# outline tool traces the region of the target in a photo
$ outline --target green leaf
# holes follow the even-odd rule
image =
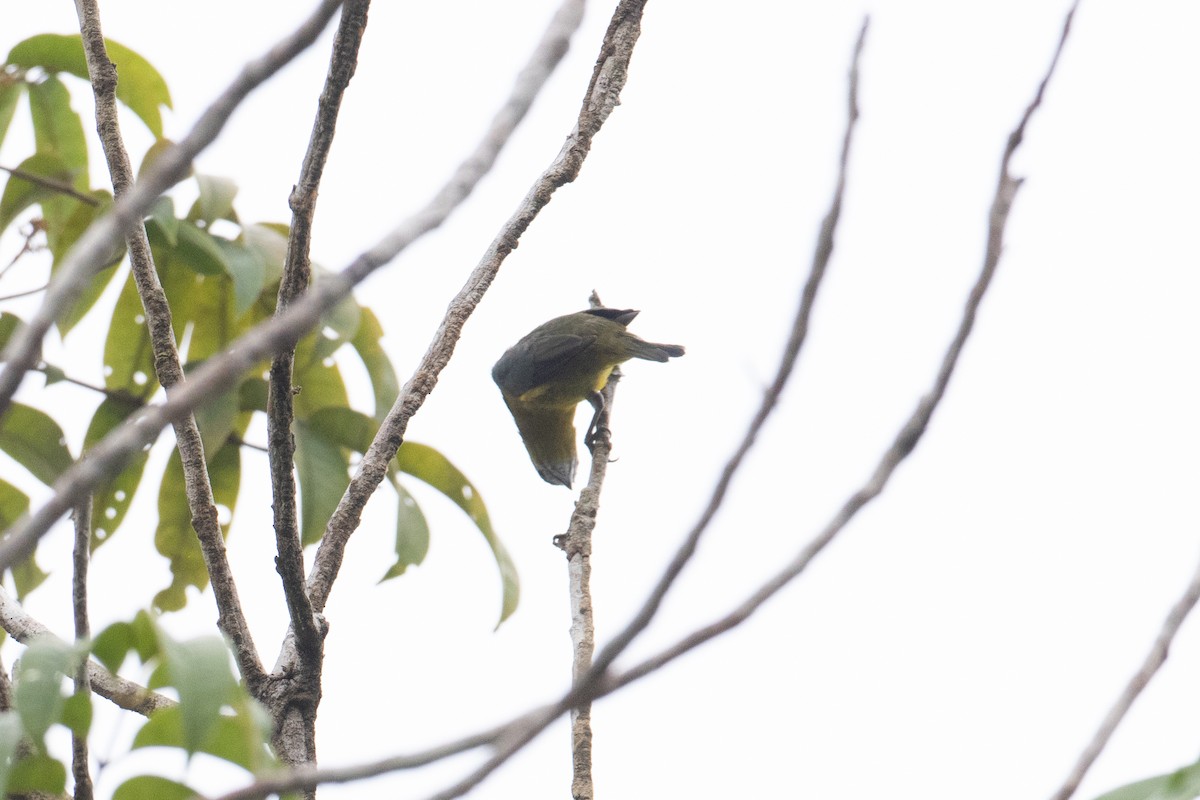
[[[314,357],[323,360],[331,356],[344,344],[354,337],[359,327],[362,309],[352,296],[348,295],[321,316],[321,327],[317,329],[314,344]],[[313,268],[314,283],[318,283],[329,274],[325,270]]]
[[[159,246],[154,249],[164,290],[172,309],[172,318],[177,342],[182,342],[184,332],[190,327],[186,350],[180,354],[189,362],[200,361],[222,351],[237,333],[233,317],[233,298],[232,281],[220,267],[220,274],[207,274],[195,266],[193,259],[205,259],[194,246],[193,232],[205,238],[219,251],[208,234],[185,222],[180,224],[178,247],[166,253]]]
[[[395,546],[396,560],[383,576],[380,582],[398,577],[404,573],[408,566],[421,564],[429,551],[430,534],[427,520],[416,502],[402,485],[393,478],[392,483],[398,497],[398,503]]]
[[[88,151],[81,117],[71,108],[69,92],[63,83],[52,75],[44,80],[29,87],[30,108],[37,152],[57,155],[75,174],[78,180],[77,188],[87,189]]]
[[[137,114],[156,137],[162,137],[162,125],[160,107],[171,107],[170,95],[165,80],[141,55],[107,38],[105,44],[108,57],[117,67],[118,79],[116,90],[117,99]],[[66,72],[87,80],[88,74],[80,35],[43,34],[24,40],[10,51],[7,63],[25,67],[41,67],[49,72]]]
[[[414,442],[403,442],[394,462],[399,469],[427,483],[446,496],[463,510],[482,533],[492,551],[500,573],[502,588],[501,623],[515,611],[519,598],[519,585],[515,565],[491,525],[487,510],[477,490],[453,464],[434,448]],[[376,423],[365,415],[347,408],[329,407],[316,412],[305,422],[309,430],[327,443],[364,453],[374,434]],[[409,565],[419,562],[424,555],[422,551],[422,532],[418,526],[402,532],[399,526],[406,524],[421,525],[412,518],[398,521],[397,542],[397,560],[382,579],[386,579],[402,574]]]
[[[332,361],[318,357],[315,352],[316,334],[311,334],[301,339],[297,346],[294,362],[293,384],[300,390],[294,400],[296,417],[303,419],[309,417],[318,410],[329,407],[345,407],[349,405],[347,392],[339,370]]]
[[[284,261],[286,257],[289,226],[281,223],[254,223],[243,227],[241,237],[244,244],[259,254],[266,268],[267,283],[275,283],[281,279]]]
[[[20,214],[33,205],[47,201],[57,194],[52,189],[16,176],[10,176],[0,197],[0,231],[6,230]],[[71,185],[73,174],[72,170],[59,155],[52,153],[36,153],[22,161],[18,169],[28,174],[51,180],[66,185]]]
[[[159,498],[159,522],[155,537],[155,545],[159,552],[169,559],[173,583],[156,594],[153,603],[156,608],[165,611],[182,609],[187,603],[186,587],[191,586],[201,589],[207,586],[209,578],[200,547],[191,524],[191,517],[178,450],[174,450],[171,455],[160,485]],[[228,508],[230,512],[227,519],[231,519],[240,483],[240,455],[237,445],[227,444],[207,460],[215,502]],[[223,535],[228,533],[228,522],[222,526]]]
[[[212,734],[221,717],[221,708],[232,700],[239,690],[238,682],[231,669],[228,649],[223,639],[216,636],[206,636],[184,641],[176,641],[160,630],[159,639],[161,656],[169,674],[171,684],[178,693],[183,748],[190,754],[199,751]]]
[[[349,483],[349,462],[345,451],[335,442],[327,438],[303,420],[297,420],[294,427],[296,447],[296,473],[300,489],[301,511],[301,541],[306,545],[318,542],[323,535],[326,525]]]
[[[199,194],[186,218],[192,222],[204,222],[206,227],[217,220],[223,219],[237,222],[237,216],[233,204],[238,188],[235,182],[225,177],[196,174],[196,180],[198,184]]]
[[[91,651],[110,672],[117,673],[131,650],[136,651],[142,663],[146,663],[158,654],[158,635],[152,617],[142,610],[129,622],[122,621],[111,624],[91,641]]]
[[[25,324],[20,318],[10,312],[5,311],[0,313],[0,351],[7,347],[11,338],[18,328]]]
[[[154,369],[153,355],[144,313],[133,276],[129,274],[118,297],[110,322],[104,350],[105,384],[107,389],[126,392],[135,398],[144,399],[153,394],[158,385]]]
[[[93,710],[90,693],[84,692],[76,692],[66,699],[63,709],[62,718],[62,723],[76,735],[82,738],[86,738],[93,720]]]
[[[265,749],[270,733],[270,725],[264,730],[259,727],[256,713],[248,725],[242,715],[219,714],[206,739],[195,749],[238,765],[252,772],[271,760]],[[137,733],[132,745],[134,749],[153,746],[187,748],[185,740],[182,705],[157,710]]]
[[[67,380],[66,372],[61,368],[51,364],[43,362],[40,369],[44,376],[46,386],[52,385]]]
[[[382,421],[391,407],[399,393],[399,382],[391,363],[381,345],[383,330],[375,314],[368,308],[362,306],[360,321],[354,336],[350,342],[365,367],[372,384],[375,408],[374,415],[376,419]]]
[[[112,195],[102,190],[93,190],[90,195],[99,202],[94,206],[79,201],[61,229],[47,232],[49,246],[53,256],[52,275],[56,275],[66,256],[84,233],[112,204]],[[103,266],[92,277],[72,306],[58,318],[56,322],[60,335],[65,337],[96,303],[117,273],[114,267],[123,259],[126,251],[125,240],[119,239],[101,262]]]
[[[172,264],[178,263],[195,272],[205,275],[227,275],[230,269],[222,249],[211,234],[200,228],[193,222],[186,220],[178,222],[178,244],[171,254]]]
[[[146,223],[148,236],[158,233],[169,248],[174,248],[178,242],[178,235],[179,219],[175,216],[173,202],[169,196],[161,196],[151,206]],[[158,230],[150,230],[156,226]]]
[[[66,781],[66,767],[61,763],[47,754],[37,753],[20,759],[14,766],[11,773],[9,789],[13,795],[23,795],[36,792],[59,796],[64,792]]]
[[[18,600],[24,602],[30,593],[44,582],[49,575],[37,562],[34,554],[23,561],[15,565],[11,569]]]
[[[15,711],[1,711],[0,716],[0,797],[9,797],[7,790],[10,780],[17,749],[23,735],[20,719]]]
[[[26,85],[23,81],[0,82],[0,143],[2,143],[5,137],[21,95],[25,90]],[[0,790],[0,796],[2,796],[2,790]]]
[[[194,413],[201,436],[207,460],[208,456],[216,453],[225,445],[236,426],[237,419],[241,411],[239,404],[240,390],[235,386],[221,394],[213,396],[196,409]],[[194,360],[187,365],[188,372],[204,363]]]
[[[266,265],[260,253],[239,241],[231,241],[218,237],[213,237],[221,249],[231,277],[233,281],[234,297],[234,316],[239,318],[254,305],[266,287]]]
[[[459,506],[477,526],[491,549],[499,570],[502,586],[502,608],[500,624],[514,612],[519,600],[519,584],[515,565],[492,527],[486,507],[477,490],[455,466],[438,451],[426,445],[406,441],[401,446],[395,459],[401,470],[429,484]]]
[[[347,449],[360,453],[365,453],[372,441],[378,425],[373,419],[355,410],[345,407],[332,406],[320,409],[312,414],[305,422],[316,433],[327,441]]]
[[[96,487],[93,493],[92,533],[91,546],[93,550],[109,539],[122,523],[140,483],[149,455],[148,450],[142,449],[132,455],[118,473],[111,474]],[[135,401],[123,401],[110,396],[103,400],[94,413],[85,436],[84,445],[85,453],[143,406]]]
[[[1096,800],[1190,800],[1200,796],[1200,762],[1179,769],[1172,773],[1141,780],[1116,789],[1099,796]]]
[[[203,795],[182,783],[158,776],[150,775],[140,775],[129,779],[116,788],[112,796],[112,800],[189,800]]]
[[[50,416],[40,410],[18,403],[11,403],[7,411],[0,419],[0,448],[44,484],[51,485],[74,461],[66,445],[63,431]]]
[[[245,379],[239,388],[239,407],[243,412],[256,411],[266,412],[268,393],[268,382],[261,377],[255,376]]]
[[[30,501],[27,495],[8,482],[0,479],[0,530],[6,530],[18,519],[28,511]]]
[[[40,746],[50,725],[59,720],[65,700],[61,689],[63,676],[72,676],[78,663],[78,657],[71,646],[51,636],[40,636],[31,640],[20,660],[14,691],[15,704],[27,734]]]

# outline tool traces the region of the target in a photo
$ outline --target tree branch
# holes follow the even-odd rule
[[[90,638],[90,626],[88,618],[87,579],[89,565],[92,510],[92,499],[89,494],[77,504],[74,514],[73,583],[72,595],[74,615],[75,639],[77,643],[86,643]],[[88,746],[86,737],[72,730],[72,773],[74,781],[74,800],[90,800],[93,796],[93,786],[89,768]],[[81,663],[75,677],[75,693],[86,695],[92,691],[88,671],[88,663],[85,658]]]
[[[1025,110],[1019,123],[1009,136],[1003,153],[998,184],[989,213],[989,223],[982,270],[968,296],[957,331],[948,347],[931,389],[921,400],[881,459],[870,479],[852,495],[829,523],[791,562],[729,614],[691,633],[672,646],[606,681],[606,692],[613,691],[658,669],[701,644],[722,634],[745,621],[772,596],[800,574],[865,505],[880,494],[896,468],[913,450],[927,428],[934,411],[940,403],[973,325],[978,309],[994,275],[1003,247],[1003,237],[1012,203],[1021,181],[1010,174],[1009,166],[1034,112],[1040,107],[1046,86],[1053,74],[1067,37],[1075,7],[1066,15],[1060,39],[1050,64],[1032,100]]]
[[[555,540],[566,555],[568,563],[568,580],[571,616],[570,634],[572,643],[572,683],[584,680],[591,665],[595,646],[593,605],[590,588],[592,537],[599,508],[599,498],[611,453],[611,428],[609,424],[616,386],[621,377],[619,366],[613,370],[602,392],[603,405],[596,422],[595,437],[590,444],[592,458],[588,483],[581,492],[570,520],[567,532]],[[571,791],[573,800],[591,800],[594,796],[592,773],[592,732],[590,722],[591,702],[584,700],[570,710],[573,773]],[[592,308],[603,307],[597,293],[593,291],[589,301]]]
[[[479,303],[507,254],[516,247],[519,237],[557,188],[574,178],[583,159],[576,140],[589,141],[599,127],[599,122],[582,134],[573,132],[553,166],[539,179],[514,216],[505,225],[450,306],[424,357],[390,409],[328,524],[308,579],[308,591],[315,611],[323,610],[339,569],[349,537],[357,529],[364,505],[386,474],[387,466],[402,443],[407,424],[436,384],[440,372],[448,362],[467,319]],[[436,227],[492,167],[499,152],[528,110],[541,87],[567,51],[570,39],[582,19],[583,0],[564,0],[519,76],[507,101],[494,117],[484,138],[425,210],[395,232],[376,249],[401,247],[414,237],[416,225]]]
[[[92,207],[98,206],[99,202],[96,198],[77,189],[69,183],[33,173],[23,169],[8,167],[0,165],[0,170],[8,173],[13,177],[56,193],[68,196]]]
[[[277,354],[271,363],[268,396],[268,445],[277,551],[276,568],[280,575],[299,654],[303,662],[314,664],[320,659],[321,638],[305,588],[303,554],[296,508],[296,488],[293,474],[295,449],[292,427],[294,417],[292,376],[295,350],[292,346]],[[356,68],[358,52],[365,29],[370,0],[351,0],[343,6],[341,20],[334,38],[332,56],[299,179],[290,196],[290,205],[293,212],[283,273],[278,294],[276,314],[283,313],[308,287],[311,277],[310,253],[312,226],[320,182],[332,143],[342,99]]]
[[[134,682],[113,674],[96,662],[87,661],[88,677],[93,692],[109,700],[119,707],[146,716],[161,708],[177,705],[174,700],[149,690]],[[0,586],[0,626],[18,642],[25,643],[36,637],[45,636],[58,638],[45,625],[28,614],[4,589]]]
[[[342,0],[320,0],[316,9],[299,27],[269,50],[265,55],[246,64],[239,75],[207,109],[189,133],[175,145],[165,150],[130,191],[86,231],[63,261],[39,309],[13,337],[1,357],[6,362],[0,374],[0,414],[7,408],[25,373],[36,364],[42,340],[61,313],[75,301],[97,268],[128,229],[141,223],[143,215],[160,195],[186,176],[195,156],[215,139],[236,108],[249,94],[310,45],[322,31]]]
[[[242,675],[253,693],[266,678],[244,615],[228,560],[198,427],[194,416],[189,413],[174,421],[177,448],[180,455],[192,525],[200,544],[218,609],[218,627],[229,639]],[[135,177],[120,130],[116,101],[117,69],[108,57],[96,0],[76,0],[82,42],[95,99],[97,128],[114,188],[115,199],[127,195]],[[176,344],[170,307],[155,267],[144,224],[138,223],[125,228],[131,269],[144,310],[153,353],[156,376],[169,397],[185,377]]]

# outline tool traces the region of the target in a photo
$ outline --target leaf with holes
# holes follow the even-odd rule
[[[140,483],[149,454],[148,450],[141,449],[131,456],[122,468],[114,474],[110,473],[95,489],[93,495],[92,533],[91,546],[93,550],[109,539],[122,523]],[[122,400],[108,396],[97,408],[93,415],[85,436],[84,447],[85,453],[143,406],[138,402]]]
[[[132,274],[127,277],[118,298],[110,321],[104,349],[105,387],[110,390],[127,392],[132,398],[147,399],[157,388],[158,384],[154,369],[153,355],[143,309]]]
[[[11,403],[7,411],[0,419],[0,448],[43,483],[49,486],[71,465],[73,459],[66,445],[64,434],[57,422],[44,412],[21,403]]]
[[[155,607],[165,611],[182,609],[187,603],[186,588],[190,585],[202,590],[208,583],[209,577],[200,547],[191,525],[191,516],[178,450],[173,450],[160,485],[158,506],[159,510],[159,522],[155,535],[155,544],[160,554],[169,558],[172,583],[156,594],[153,602]],[[240,455],[238,446],[231,443],[221,448],[208,461],[214,499],[219,506],[225,506],[230,512],[221,530],[227,534],[229,520],[235,507],[240,479]]]

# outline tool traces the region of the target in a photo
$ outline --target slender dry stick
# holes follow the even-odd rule
[[[0,374],[0,412],[6,409],[26,372],[36,364],[44,336],[65,309],[73,303],[107,255],[130,227],[140,224],[144,213],[162,193],[186,176],[195,156],[216,138],[238,105],[254,90],[305,49],[317,38],[341,3],[341,0],[320,0],[315,10],[298,28],[276,44],[265,55],[246,64],[237,77],[205,111],[188,134],[163,153],[130,191],[88,229],[64,259],[39,309],[15,334],[2,355],[5,365]]]
[[[572,644],[572,681],[584,680],[591,665],[595,644],[593,605],[590,588],[592,537],[599,508],[599,498],[611,452],[611,430],[609,424],[616,385],[621,376],[619,368],[614,369],[602,392],[603,404],[596,426],[596,435],[590,446],[592,458],[588,484],[581,492],[570,520],[567,532],[555,541],[564,550],[568,564],[568,583],[571,617],[570,635]],[[591,701],[583,701],[570,710],[572,757],[572,780],[571,789],[573,800],[591,800],[594,796],[592,769],[592,731],[590,723]],[[598,295],[594,290],[589,300],[591,308],[603,307]]]
[[[342,99],[356,68],[358,52],[366,25],[370,0],[349,0],[343,6],[340,22],[333,42],[331,60],[299,178],[288,199],[293,213],[283,273],[278,293],[276,313],[283,313],[308,287],[311,276],[310,251],[313,220],[321,177],[331,148]],[[268,398],[268,446],[277,552],[276,567],[279,571],[300,658],[311,665],[320,659],[321,638],[305,588],[303,552],[297,515],[296,488],[293,473],[295,449],[292,427],[294,416],[292,379],[295,348],[291,346],[275,355],[271,365]]]
[[[426,353],[390,409],[327,526],[308,579],[308,591],[315,611],[323,610],[341,564],[347,542],[357,528],[366,502],[386,475],[388,465],[402,442],[409,419],[419,410],[451,356],[466,321],[483,296],[507,254],[517,246],[518,239],[558,187],[575,178],[591,140],[608,113],[593,112],[585,122],[584,114],[554,164],[542,175],[512,218],[508,221],[453,300]],[[458,203],[491,167],[504,143],[528,110],[536,94],[567,51],[571,36],[581,22],[584,0],[564,0],[527,63],[518,76],[509,99],[493,119],[485,138],[442,188],[433,204]],[[604,102],[615,102],[623,77]]]
[[[74,615],[75,639],[78,644],[90,640],[90,626],[88,617],[87,580],[90,552],[92,508],[92,499],[89,494],[77,504],[74,513],[74,531],[72,595]],[[75,786],[74,791],[74,800],[90,800],[93,796],[93,785],[90,773],[87,738],[72,731],[72,772]],[[75,677],[75,693],[87,695],[91,692],[87,660],[83,659]]]
[[[196,533],[211,582],[218,611],[217,626],[229,639],[242,675],[252,693],[257,691],[266,677],[246,621],[229,564],[198,427],[194,415],[189,413],[174,421],[174,431],[181,460],[192,527]],[[108,57],[96,0],[75,0],[83,46],[95,99],[97,127],[117,200],[129,194],[135,176],[121,133],[116,103],[117,69]],[[156,270],[144,225],[140,223],[126,227],[126,240],[132,272],[145,315],[153,353],[156,376],[169,397],[185,377],[176,344],[170,307]]]
[[[77,189],[69,183],[33,173],[23,169],[8,167],[0,165],[0,170],[9,173],[12,177],[17,178],[55,193],[62,194],[94,207],[98,206],[100,202],[96,198]]]
[[[1072,797],[1087,773],[1104,749],[1135,701],[1153,678],[1166,660],[1170,646],[1186,618],[1200,600],[1200,566],[1198,566],[1183,594],[1173,606],[1165,619],[1155,640],[1136,673],[1132,676],[1124,689],[1079,757],[1062,786],[1051,796],[1051,800],[1067,800]]]
[[[354,285],[396,256],[423,235],[438,227],[469,194],[494,162],[497,153],[548,77],[547,67],[560,61],[581,13],[583,0],[566,0],[535,53],[543,60],[531,63],[522,71],[508,103],[497,115],[477,152],[457,169],[451,181],[431,201],[354,260],[342,272],[324,278],[284,313],[256,326],[231,344],[224,353],[206,360],[164,402],[152,405],[122,424],[90,451],[88,460],[75,464],[54,485],[54,495],[37,511],[15,523],[0,544],[0,571],[32,553],[38,539],[70,508],[71,498],[94,487],[119,468],[131,454],[154,441],[162,427],[185,415],[212,396],[227,389],[263,359],[292,344],[320,321],[320,315],[346,297]],[[317,603],[311,588],[314,573],[325,596],[337,567],[327,567],[309,573],[310,593],[315,612],[323,609],[324,599]],[[593,115],[610,112],[616,96],[611,96]],[[515,247],[515,238],[505,243],[505,253]],[[0,401],[3,397],[4,373],[0,373]],[[422,371],[420,385],[424,387],[429,374]],[[576,174],[567,170],[564,182]],[[139,192],[140,182],[130,194]],[[572,161],[581,157],[573,152]]]
[[[128,680],[112,674],[96,662],[88,661],[88,676],[92,691],[109,700],[119,707],[146,716],[158,709],[176,705],[175,701]],[[37,637],[57,637],[48,627],[29,614],[0,586],[0,626],[18,642],[27,643]]]
[[[1059,41],[1050,64],[1032,100],[1008,138],[1002,158],[999,180],[989,213],[988,231],[982,270],[966,301],[958,329],[947,350],[930,391],[922,398],[881,459],[870,479],[848,499],[818,536],[808,543],[792,561],[730,613],[688,635],[670,647],[606,681],[607,691],[615,690],[658,669],[701,644],[739,625],[789,582],[796,578],[865,505],[880,494],[894,471],[916,446],[941,400],[972,328],[979,307],[993,276],[1003,249],[1003,237],[1014,198],[1021,181],[1010,174],[1009,166],[1034,112],[1039,108],[1066,41],[1074,11],[1073,6],[1066,16]],[[706,524],[712,515],[706,513],[700,524]]]
[[[598,680],[615,659],[650,622],[657,612],[666,594],[694,553],[700,539],[722,503],[734,477],[766,421],[777,405],[780,396],[792,372],[807,334],[809,322],[818,291],[833,251],[836,230],[842,207],[851,142],[858,115],[857,97],[859,74],[859,61],[865,42],[868,21],[864,19],[853,53],[848,96],[848,119],[843,141],[835,190],[830,207],[822,222],[809,276],[804,286],[790,336],[774,380],[765,392],[760,407],[751,421],[740,445],[727,462],[708,503],[699,520],[687,536],[639,611],[627,626],[601,650],[590,672],[589,683]]]

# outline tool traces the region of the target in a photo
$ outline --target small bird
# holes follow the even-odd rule
[[[590,446],[603,405],[602,391],[616,366],[633,358],[662,362],[685,354],[682,346],[647,342],[625,330],[640,311],[605,308],[594,308],[552,319],[533,330],[503,354],[492,370],[492,377],[500,389],[538,474],[549,483],[571,487],[577,464],[574,421],[575,409],[580,402],[587,399],[596,410],[584,441]]]

